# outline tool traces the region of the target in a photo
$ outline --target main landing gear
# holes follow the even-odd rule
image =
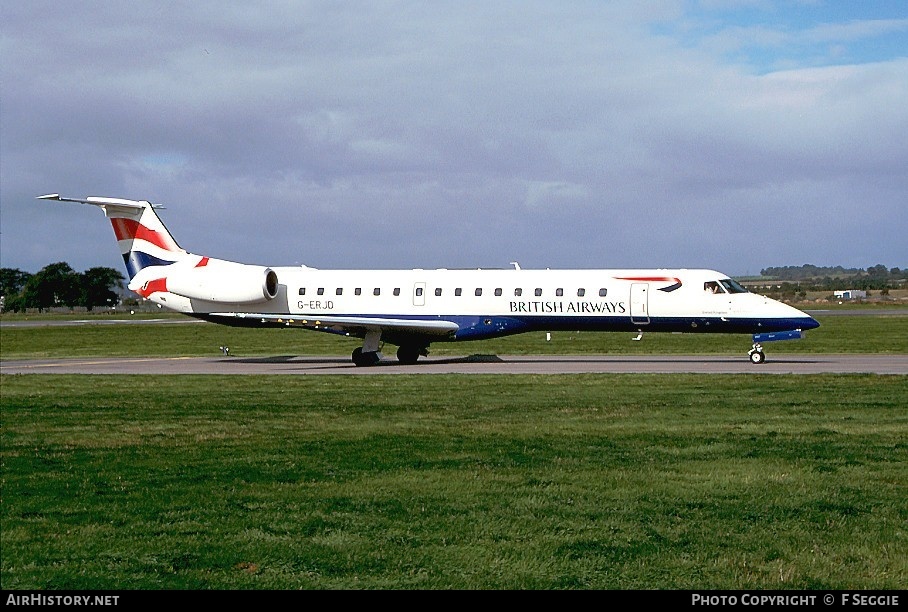
[[[765,360],[765,354],[761,344],[754,342],[752,349],[748,353],[751,362],[755,364],[762,364]]]
[[[381,330],[370,330],[365,334],[364,339],[363,346],[355,349],[352,353],[352,361],[357,366],[371,366],[377,364],[380,360],[382,356],[380,352],[380,346]]]
[[[380,331],[370,331],[365,335],[363,346],[352,350],[352,361],[356,366],[363,367],[376,365],[383,358],[380,349]],[[416,364],[420,356],[428,356],[428,345],[420,343],[400,345],[397,351],[398,362],[403,365],[411,365]]]
[[[399,363],[403,365],[412,365],[416,364],[420,356],[424,356],[429,353],[425,347],[410,345],[401,345],[397,351],[397,358]],[[377,351],[364,351],[362,347],[357,347],[352,354],[352,360],[355,365],[363,367],[376,365],[382,358],[381,352]]]
[[[362,347],[358,347],[352,351],[352,360],[355,365],[362,367],[375,365],[381,360],[381,353],[377,351],[364,351]]]
[[[400,364],[407,365],[415,365],[421,355],[425,356],[428,355],[427,347],[424,347],[416,345],[401,345],[397,351],[397,357]]]

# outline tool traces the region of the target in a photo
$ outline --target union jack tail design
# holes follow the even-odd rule
[[[38,198],[95,205],[102,209],[111,222],[130,280],[134,278],[142,269],[151,266],[165,266],[193,256],[180,247],[155,212],[156,207],[149,202],[110,198],[90,197],[84,199],[64,198],[56,194],[49,194]]]

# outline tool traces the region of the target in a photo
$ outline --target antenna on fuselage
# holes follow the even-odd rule
[[[514,266],[515,270],[521,270],[519,263],[517,261],[513,261],[509,263]]]

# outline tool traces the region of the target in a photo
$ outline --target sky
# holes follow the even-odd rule
[[[259,265],[306,265],[319,268],[502,268],[516,261],[523,268],[709,268],[744,277],[774,266],[908,267],[908,3],[897,1],[746,0],[658,1],[485,1],[117,2],[0,1],[0,266],[34,272],[51,263],[66,261],[77,271],[104,265],[126,272],[109,224],[95,207],[34,199],[48,193],[148,200],[165,206],[160,215],[181,246],[193,253]]]

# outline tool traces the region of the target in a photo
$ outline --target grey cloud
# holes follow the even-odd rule
[[[32,200],[46,191],[150,199],[168,204],[165,220],[185,248],[221,257],[274,264],[305,263],[322,267],[505,266],[516,258],[526,267],[709,266],[735,273],[786,264],[904,265],[904,250],[881,238],[908,227],[902,201],[906,188],[906,60],[758,75],[667,37],[652,35],[651,25],[678,16],[677,6],[654,3],[493,3],[331,3],[169,4],[22,3],[4,10],[2,30],[2,245],[3,265],[32,270],[61,259],[80,269],[98,265],[120,266],[109,230],[98,211],[75,210]],[[830,234],[850,230],[852,239],[833,248]]]

